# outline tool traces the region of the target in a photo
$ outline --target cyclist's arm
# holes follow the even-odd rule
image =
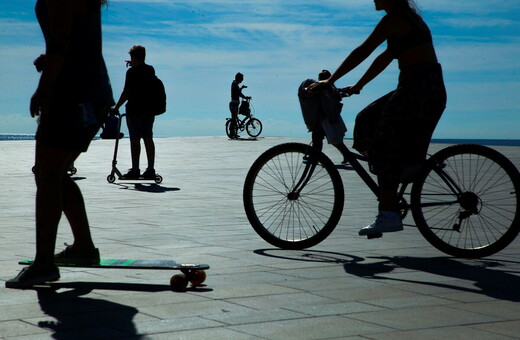
[[[351,52],[329,79],[328,82],[333,84],[336,81],[355,68],[373,53],[376,48],[387,39],[393,29],[391,24],[387,18],[385,17],[377,24],[373,31],[365,41]]]
[[[352,86],[350,91],[353,93],[359,93],[363,88],[367,84],[381,73],[393,60],[388,51],[386,50],[376,58],[368,69],[365,73],[356,84]]]

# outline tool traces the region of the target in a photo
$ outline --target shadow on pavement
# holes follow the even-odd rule
[[[111,338],[144,339],[138,333],[133,321],[134,316],[139,312],[136,308],[100,299],[83,297],[92,291],[86,288],[80,288],[59,293],[52,288],[46,288],[41,287],[35,288],[41,309],[45,314],[57,320],[53,321],[46,320],[37,322],[39,327],[53,331],[52,339],[80,339]]]
[[[352,262],[344,265],[346,273],[369,279],[390,280],[439,287],[447,288],[459,291],[481,294],[497,299],[513,301],[517,302],[520,301],[520,277],[506,270],[500,270],[504,265],[501,261],[479,260],[466,260],[443,257],[429,258],[407,257],[371,257],[374,259],[381,259],[380,262],[364,264],[360,262]],[[401,279],[395,276],[391,277],[385,277],[384,274],[390,273],[399,268],[403,268],[420,271],[459,280],[463,280],[472,282],[476,289],[439,282],[431,282],[405,279]]]

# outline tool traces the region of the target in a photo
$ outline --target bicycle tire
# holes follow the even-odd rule
[[[494,149],[479,145],[456,145],[441,150],[431,157],[426,168],[414,182],[411,195],[412,214],[419,230],[426,240],[439,250],[454,257],[475,258],[489,256],[502,250],[514,240],[520,231],[519,207],[520,173],[511,161]],[[447,174],[460,189],[463,195],[455,195],[446,182],[442,179],[439,173]]]
[[[243,201],[246,214],[250,223],[259,236],[272,245],[284,249],[303,249],[311,247],[323,241],[334,229],[341,218],[344,202],[344,195],[342,179],[336,167],[326,155],[305,144],[297,143],[287,143],[275,146],[264,152],[252,165],[245,179],[243,194]],[[290,197],[293,191],[309,163],[304,161],[305,157],[311,157],[317,164],[308,181],[297,197]]]
[[[260,120],[256,118],[250,118],[246,124],[246,130],[249,136],[254,138],[259,136],[261,133],[263,128],[262,124]]]
[[[236,131],[232,131],[231,128],[232,120],[230,119],[228,119],[225,126],[226,132],[226,136],[227,134],[228,138],[233,139],[235,135],[236,136],[238,131],[238,127],[236,125],[235,130]]]

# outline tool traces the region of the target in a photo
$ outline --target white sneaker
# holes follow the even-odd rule
[[[403,227],[402,221],[399,215],[392,218],[389,218],[379,214],[374,222],[368,226],[360,230],[359,233],[360,236],[369,235],[380,233],[402,231]]]

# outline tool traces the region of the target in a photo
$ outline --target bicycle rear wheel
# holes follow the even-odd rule
[[[254,137],[255,137],[259,136],[262,131],[262,125],[261,121],[256,118],[252,118],[251,120],[250,118],[246,124],[246,130],[249,136]]]
[[[236,123],[233,129],[233,123],[232,119],[227,119],[225,127],[227,136],[232,139],[233,138],[237,135],[237,124],[239,123]]]
[[[519,207],[520,175],[517,169],[505,156],[490,148],[478,145],[456,145],[439,151],[429,160],[427,169],[419,176],[413,184],[411,198],[412,212],[418,228],[424,237],[435,247],[445,253],[458,257],[478,258],[491,255],[503,249],[512,242],[520,231]]]
[[[302,249],[314,246],[325,239],[334,229],[339,221],[343,210],[344,198],[343,184],[337,169],[327,156],[306,144],[294,143],[286,143],[274,147],[266,151],[253,163],[246,177],[243,193],[243,201],[246,214],[253,228],[264,240],[273,245],[285,249]]]

